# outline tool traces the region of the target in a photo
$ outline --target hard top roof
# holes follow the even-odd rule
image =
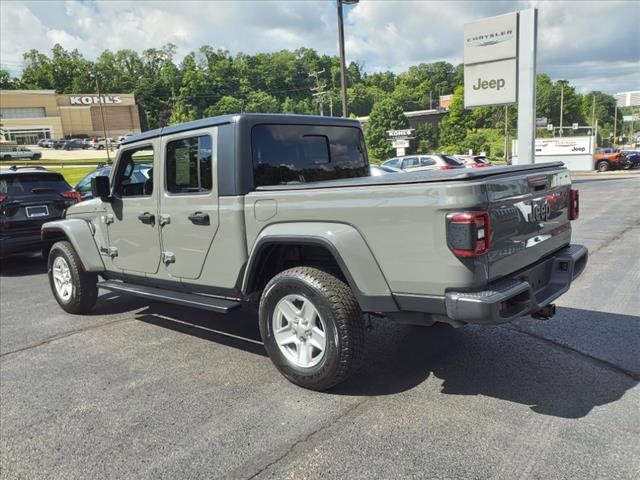
[[[302,115],[261,113],[243,113],[210,117],[180,124],[173,125],[148,131],[127,138],[120,144],[124,145],[138,142],[142,140],[155,138],[160,136],[225,124],[234,123],[247,123],[251,124],[262,123],[306,124],[323,125],[350,126],[360,127],[360,122],[356,119],[352,119],[336,117]]]
[[[55,174],[60,176],[60,173],[55,171],[49,170],[44,167],[38,166],[17,166],[13,166],[8,168],[0,168],[0,175],[10,174],[25,173]]]

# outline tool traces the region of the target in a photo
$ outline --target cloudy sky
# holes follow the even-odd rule
[[[414,64],[443,60],[456,64],[462,61],[463,24],[472,20],[535,6],[539,11],[538,71],[549,73],[553,79],[569,79],[580,91],[599,90],[610,93],[640,89],[640,1],[584,1],[390,1],[362,0],[359,4],[346,7],[346,48],[348,60],[358,61],[369,72],[384,70],[399,72]],[[328,54],[337,54],[337,34],[335,1],[215,1],[203,2],[181,1],[116,1],[112,0],[28,1],[1,0],[0,5],[1,30],[0,59],[2,67],[16,73],[22,66],[22,53],[32,48],[48,52],[56,42],[68,49],[76,48],[91,60],[105,49],[115,50],[126,48],[141,50],[171,42],[177,45],[180,57],[206,43],[233,52],[249,53],[309,47]]]

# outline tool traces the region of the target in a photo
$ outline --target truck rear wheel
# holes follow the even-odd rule
[[[56,300],[63,310],[69,313],[78,314],[88,313],[96,303],[98,292],[96,274],[85,271],[78,256],[73,247],[68,241],[59,241],[52,246],[48,257],[48,273],[50,286]]]
[[[278,370],[290,381],[305,388],[320,391],[325,390],[345,380],[358,368],[363,354],[365,326],[359,306],[349,286],[335,276],[316,268],[303,266],[291,268],[278,274],[266,285],[260,301],[259,318],[260,331],[267,352]]]

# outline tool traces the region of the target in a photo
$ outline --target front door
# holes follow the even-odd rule
[[[209,128],[203,130],[167,136],[162,140],[165,159],[163,166],[163,190],[160,203],[160,217],[162,245],[162,259],[166,266],[167,272],[176,277],[191,279],[199,279],[207,255],[218,227],[217,153],[217,128]]]
[[[153,178],[158,176],[157,167],[157,156],[152,143],[142,146],[136,146],[123,150],[120,154],[112,178],[112,202],[108,203],[106,220],[108,224],[109,248],[112,259],[112,269],[138,274],[143,273],[157,273],[160,259],[160,239],[158,217],[158,192],[157,183]]]

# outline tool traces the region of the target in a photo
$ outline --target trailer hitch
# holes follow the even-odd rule
[[[537,311],[531,313],[531,317],[535,319],[542,320],[547,320],[553,317],[556,312],[556,308],[555,304],[549,304]]]

